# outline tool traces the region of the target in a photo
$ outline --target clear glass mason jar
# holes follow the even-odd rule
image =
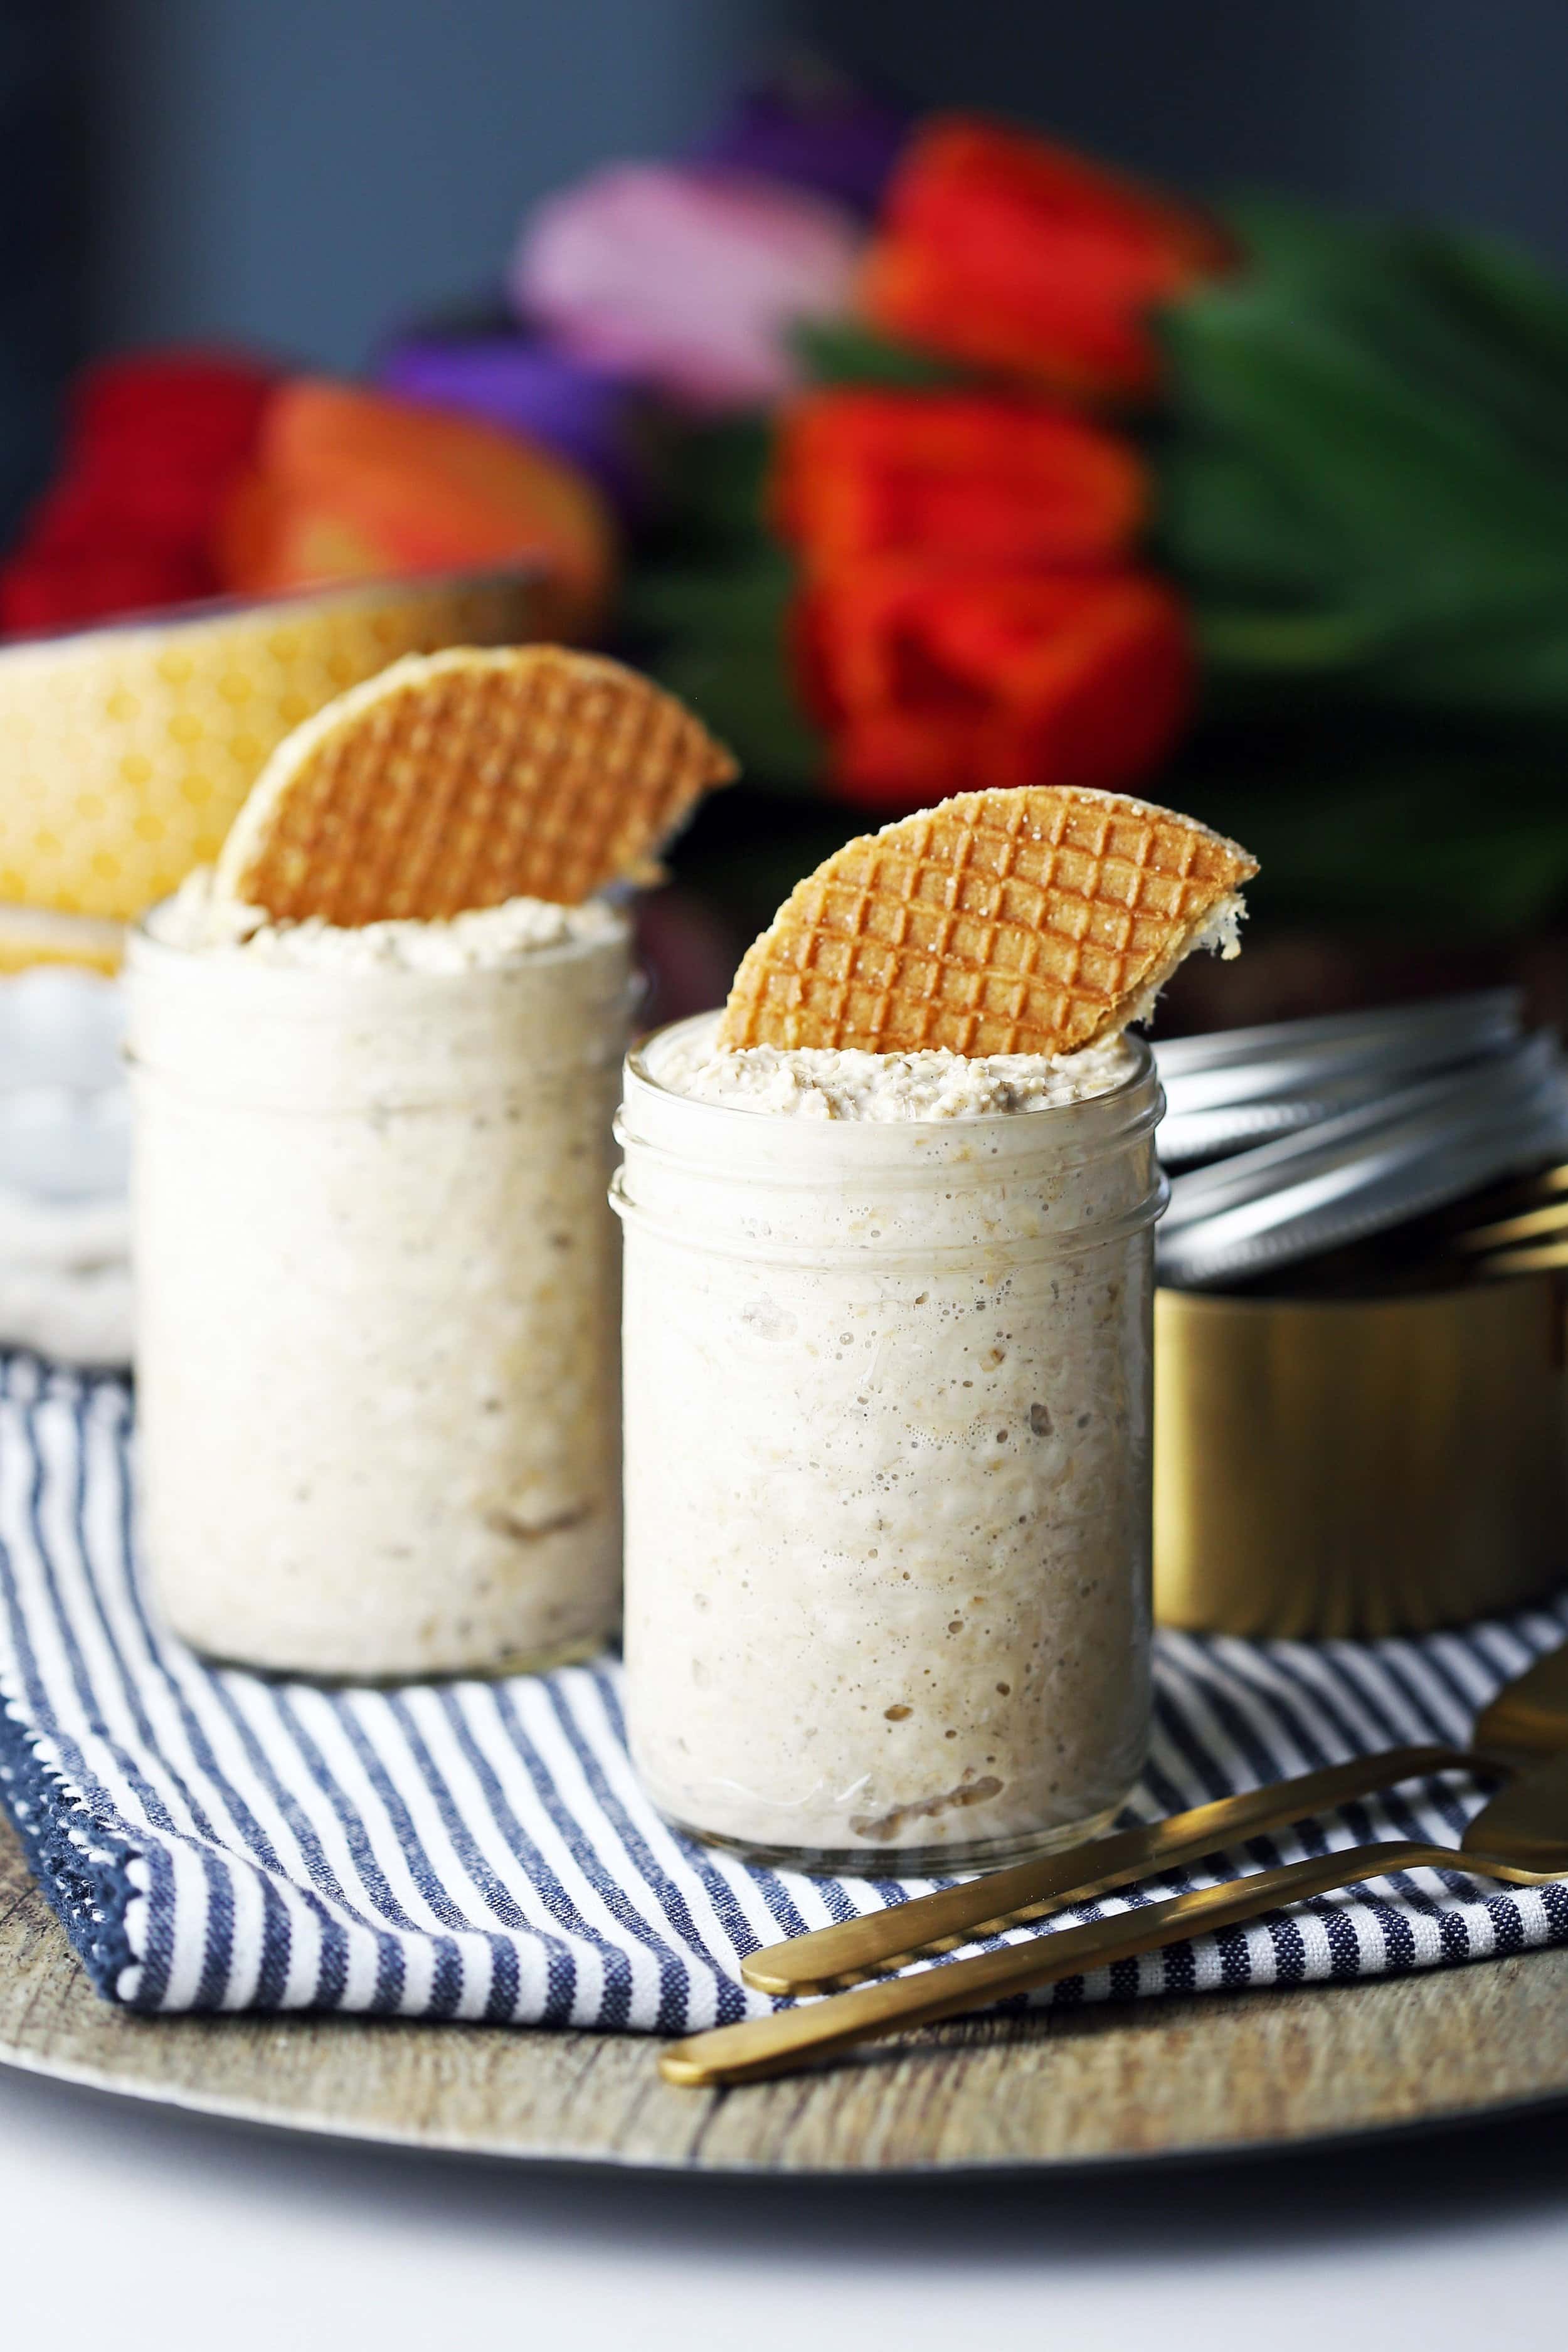
[[[625,1157],[614,1192],[623,1220],[627,1717],[634,1760],[655,1801],[676,1825],[753,1857],[809,1869],[916,1873],[984,1865],[1091,1834],[1112,1818],[1142,1768],[1149,1725],[1152,1228],[1164,1200],[1152,1135],[1163,1102],[1147,1045],[1131,1041],[1130,1076],[1111,1091],[1068,1105],[984,1118],[897,1124],[793,1119],[687,1097],[659,1082],[696,1024],[679,1024],[630,1055],[619,1129]]]
[[[199,951],[159,939],[156,913],[130,942],[127,996],[133,1110],[133,1233],[142,1547],[164,1617],[204,1653],[263,1668],[336,1678],[514,1671],[589,1654],[615,1629],[619,1607],[618,1234],[605,1199],[631,985],[625,925],[486,968],[452,971],[288,965],[239,950]]]

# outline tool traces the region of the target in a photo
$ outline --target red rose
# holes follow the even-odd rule
[[[861,301],[868,319],[887,331],[962,360],[1006,371],[1079,397],[1143,396],[1158,384],[1158,352],[1145,323],[1150,308],[1226,265],[1230,250],[1219,231],[1198,214],[1038,138],[965,117],[935,117],[912,139],[895,174],[862,278]]]
[[[179,458],[189,471],[210,476],[229,472],[248,456],[277,380],[276,371],[247,359],[193,350],[134,353],[95,362],[78,376],[70,395],[68,451],[74,460],[91,453],[127,461],[161,450]]]
[[[1145,518],[1146,474],[1136,450],[1099,425],[1039,402],[990,394],[838,389],[820,392],[793,405],[782,420],[774,463],[773,506],[779,530],[800,551],[809,571],[834,570],[863,557],[917,550],[986,563],[1100,567],[1123,562]]]
[[[124,614],[198,600],[213,593],[208,567],[179,553],[156,549],[134,550],[110,546],[61,555],[48,551],[31,551],[0,570],[0,630],[8,635],[56,631]]]
[[[0,628],[8,633],[54,629],[212,595],[220,588],[209,545],[230,488],[253,450],[277,381],[271,372],[246,360],[197,352],[134,354],[85,369],[70,394],[63,471],[33,508],[17,547],[0,568]]]
[[[847,797],[891,812],[912,809],[960,790],[1059,783],[1117,788],[1141,777],[1170,749],[1191,707],[1194,663],[1183,608],[1171,590],[1136,572],[1067,574],[1016,568],[962,568],[917,557],[889,557],[815,581],[796,605],[794,634],[805,692],[832,741],[832,780]]]

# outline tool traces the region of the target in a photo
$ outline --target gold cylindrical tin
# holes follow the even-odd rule
[[[1564,1373],[1564,1302],[1559,1278],[1542,1274],[1408,1297],[1275,1299],[1161,1290],[1155,1312],[1154,1569],[1156,1615],[1171,1626],[1249,1636],[1373,1636],[1436,1629],[1520,1606],[1559,1585],[1568,1567],[1568,1385]]]

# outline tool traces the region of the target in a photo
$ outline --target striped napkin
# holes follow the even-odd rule
[[[136,1578],[130,1476],[131,1391],[120,1378],[72,1373],[14,1354],[0,1360],[0,1791],[36,1871],[100,1993],[142,2011],[306,2009],[679,2033],[772,2007],[740,1983],[739,1959],[760,1944],[907,1897],[932,1882],[834,1879],[752,1868],[672,1834],[641,1795],[626,1754],[616,1665],[610,1660],[539,1678],[335,1691],[206,1667],[150,1620]],[[1568,1598],[1460,1635],[1360,1645],[1161,1639],[1154,1756],[1131,1811],[1142,1820],[1358,1751],[1409,1740],[1463,1738],[1479,1706],[1568,1630]],[[1568,1940],[1568,1887],[1504,1894],[1458,1869],[1412,1873],[1058,1985],[1037,1998],[1054,2003],[1392,1973]],[[1385,1836],[1455,1840],[1479,1796],[1465,1775],[1452,1775],[1247,1844],[1230,1869]],[[1210,1880],[1207,1868],[1105,1900],[1109,1910]]]

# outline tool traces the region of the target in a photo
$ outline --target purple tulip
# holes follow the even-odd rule
[[[505,332],[462,336],[415,329],[396,338],[381,352],[374,377],[381,388],[427,404],[460,411],[538,440],[570,458],[602,488],[623,514],[637,520],[649,505],[652,424],[646,396],[625,375],[584,363],[541,341]]]
[[[877,211],[889,177],[910,128],[910,117],[831,75],[782,75],[742,90],[709,137],[694,152],[693,161],[747,172],[808,189],[870,215]]]
[[[863,239],[852,216],[817,195],[745,174],[695,167],[626,164],[604,170],[540,205],[524,224],[510,274],[510,296],[521,316],[541,327],[562,350],[592,366],[631,373],[690,410],[711,413],[770,402],[790,390],[798,378],[787,335],[796,320],[839,315],[847,307]]]

